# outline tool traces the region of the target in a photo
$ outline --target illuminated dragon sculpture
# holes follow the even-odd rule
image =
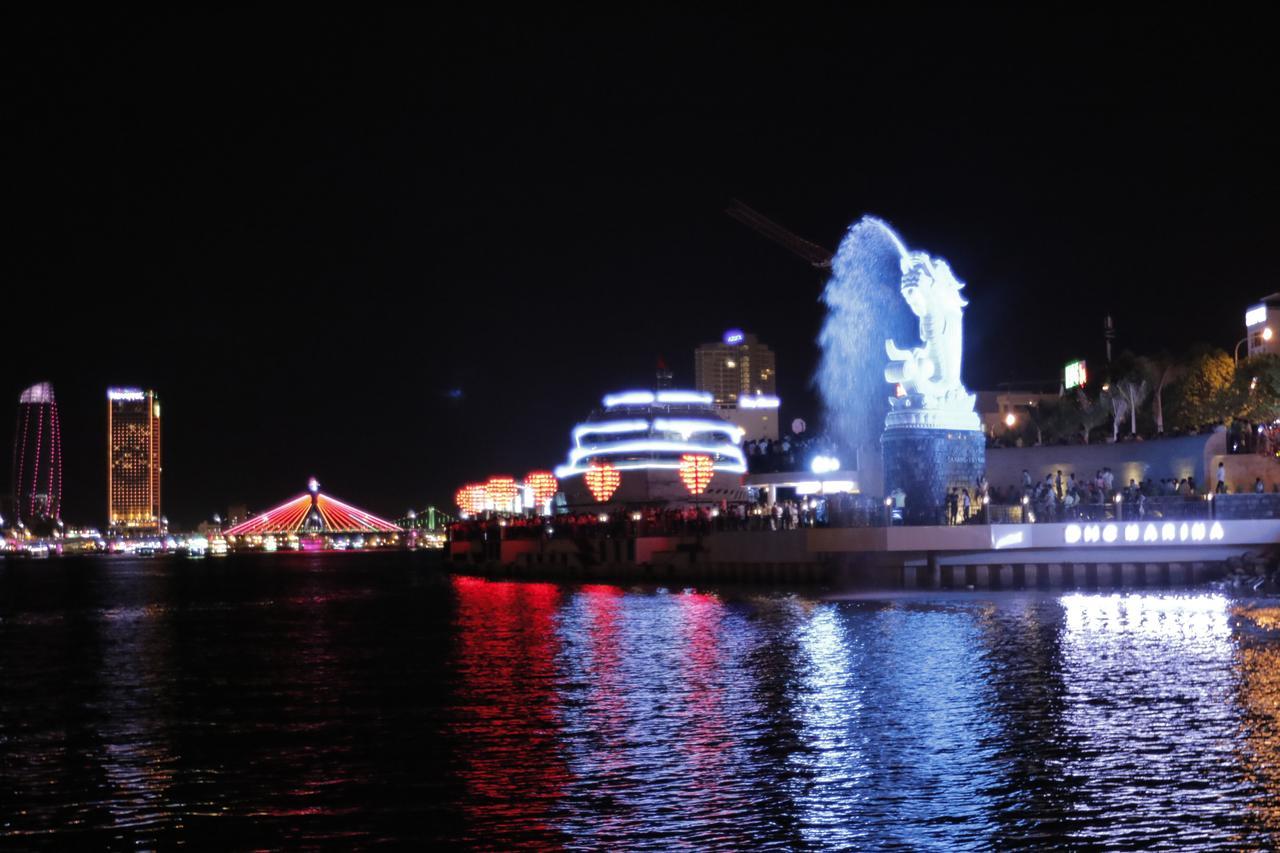
[[[922,426],[976,427],[975,397],[964,388],[961,378],[963,308],[968,304],[959,292],[965,285],[956,278],[945,260],[931,258],[925,252],[903,252],[900,261],[900,293],[918,319],[922,346],[903,349],[891,339],[885,341],[885,350],[891,361],[884,371],[886,381],[900,385],[904,395],[891,398],[890,419],[896,421],[916,421]],[[908,419],[906,410],[914,410]]]

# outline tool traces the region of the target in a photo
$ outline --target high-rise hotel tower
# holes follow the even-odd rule
[[[62,462],[60,424],[53,386],[46,381],[26,388],[20,395],[13,455],[13,497],[16,520],[40,533],[48,533],[61,516],[62,492]]]
[[[743,428],[745,439],[778,439],[778,406],[775,355],[769,347],[759,342],[755,335],[747,334],[739,329],[729,329],[720,342],[703,344],[695,349],[695,384],[698,390],[711,393],[719,415]]]
[[[161,450],[160,405],[155,392],[129,388],[109,388],[108,393],[108,526],[118,531],[159,531],[161,518]]]

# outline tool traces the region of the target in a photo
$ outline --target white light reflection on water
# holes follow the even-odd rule
[[[854,676],[854,654],[861,654],[847,645],[843,623],[836,605],[821,605],[810,611],[809,618],[798,627],[802,667],[796,707],[801,726],[799,736],[805,748],[791,756],[796,779],[801,781],[792,793],[800,816],[802,833],[809,844],[824,839],[842,846],[860,841],[858,813],[868,770],[862,747],[866,739],[858,724],[863,704],[861,683]],[[829,797],[831,791],[844,792],[842,797]]]
[[[1146,838],[1163,836],[1199,812],[1207,818],[1223,811],[1224,798],[1247,797],[1228,736],[1236,725],[1234,648],[1227,601],[1222,595],[1074,594],[1060,598],[1065,615],[1061,647],[1065,704],[1062,716],[1065,737],[1077,747],[1064,772],[1080,781],[1075,810],[1080,817],[1105,810],[1114,816],[1105,827],[1096,826],[1076,836],[1078,841],[1139,844]]]
[[[993,832],[991,798],[986,792],[1004,782],[1000,763],[994,760],[994,734],[982,669],[980,613],[973,609],[940,606],[876,607],[828,604],[817,607],[799,631],[805,656],[801,688],[804,749],[793,758],[797,778],[806,780],[795,796],[807,844],[836,847],[862,847],[887,843],[939,845],[951,849],[979,845]]]

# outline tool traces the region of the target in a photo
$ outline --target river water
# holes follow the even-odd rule
[[[278,555],[201,560],[120,558],[0,563],[0,848],[360,847],[389,842],[486,847],[1003,849],[1022,846],[1265,848],[1280,845],[1280,641],[1263,629],[1280,624],[1280,609],[1240,603],[1211,592],[1119,594],[894,593],[828,601],[806,592],[500,582],[445,576],[422,554]]]

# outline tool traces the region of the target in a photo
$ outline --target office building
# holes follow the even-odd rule
[[[131,388],[110,388],[108,392],[108,526],[117,531],[159,531],[161,524],[161,449],[160,404],[155,392]]]

